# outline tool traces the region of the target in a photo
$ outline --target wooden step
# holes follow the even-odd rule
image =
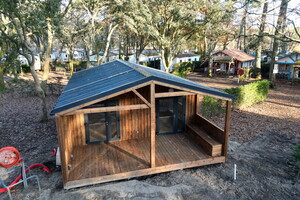
[[[211,156],[221,156],[222,152],[222,144],[218,142],[207,134],[206,132],[196,125],[190,123],[186,125],[186,132],[199,143],[204,150]]]

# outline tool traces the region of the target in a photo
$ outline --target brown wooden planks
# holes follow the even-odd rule
[[[191,124],[187,124],[186,127],[186,131],[190,137],[197,141],[208,154],[212,156],[220,156],[222,152],[222,144],[216,141],[212,138],[205,132],[195,125]]]
[[[195,121],[194,120],[195,124],[196,124],[201,127],[212,137],[219,142],[223,144],[224,144],[225,140],[224,133],[224,131],[220,128],[205,118],[201,116],[198,114],[196,114]]]
[[[99,177],[90,178],[67,182],[64,186],[65,189],[69,189],[79,187],[101,183],[119,180],[123,180],[122,179],[135,177],[147,175],[160,173],[181,169],[195,167],[212,164],[221,163],[225,161],[225,157],[221,156],[221,157],[208,158],[201,160],[193,161],[182,163],[174,164],[166,166],[157,167],[153,168],[148,168],[134,171],[126,172],[118,174],[110,175]]]
[[[228,142],[229,130],[230,126],[231,112],[231,103],[232,103],[231,101],[227,101],[226,104],[226,117],[225,121],[224,136],[223,154],[227,159],[227,154]]]

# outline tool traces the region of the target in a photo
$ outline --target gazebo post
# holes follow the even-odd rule
[[[151,168],[154,168],[155,166],[155,141],[156,127],[156,123],[155,106],[155,84],[152,82],[150,86],[150,91],[151,107],[150,114],[151,128],[150,135],[151,133],[150,140],[150,158]]]

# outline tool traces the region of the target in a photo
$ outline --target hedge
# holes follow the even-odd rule
[[[263,81],[258,81],[245,85],[233,88],[225,89],[223,91],[234,96],[233,105],[233,107],[239,109],[248,107],[256,103],[263,101],[267,98],[270,82],[266,80],[261,80]],[[219,99],[212,97],[204,96],[201,107],[201,111],[202,115],[206,116],[210,116],[221,113],[225,108],[223,107],[225,106],[223,101]]]

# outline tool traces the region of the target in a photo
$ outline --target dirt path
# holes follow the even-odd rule
[[[38,169],[32,171],[40,177],[42,191],[38,192],[35,187],[31,187],[32,190],[24,190],[22,186],[13,189],[13,196],[17,199],[139,199],[264,199],[299,199],[300,193],[300,182],[296,181],[297,168],[291,157],[293,151],[291,147],[300,142],[300,86],[292,87],[282,82],[276,90],[270,90],[269,97],[266,101],[246,109],[232,112],[230,148],[228,163],[177,171],[125,181],[104,184],[66,191],[62,189],[61,174],[60,170],[54,166],[54,158],[50,155],[53,148],[57,146],[55,123],[53,117],[46,123],[38,123],[39,104],[37,98],[33,96],[27,88],[24,95],[18,95],[22,89],[16,89],[10,93],[0,95],[0,133],[2,137],[0,141],[0,147],[10,145],[14,146],[19,149],[28,165],[36,163],[47,163],[55,173],[46,174]],[[202,84],[220,89],[237,85],[235,79],[210,79],[191,74],[189,78]],[[238,164],[238,181],[232,182],[233,164]],[[47,99],[50,110],[58,96],[50,95]],[[223,125],[223,117],[218,116],[213,119],[216,124]],[[7,194],[0,194],[0,199],[7,199]]]

